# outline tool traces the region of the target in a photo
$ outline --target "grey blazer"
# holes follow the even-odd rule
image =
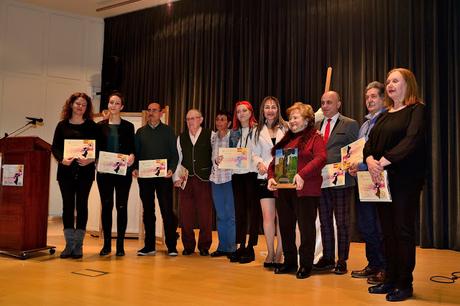
[[[328,142],[326,146],[327,152],[327,164],[340,162],[341,158],[340,149],[348,144],[357,140],[359,132],[359,126],[358,122],[352,119],[339,114],[338,119],[329,137]],[[345,186],[335,187],[331,188],[343,188],[353,186],[355,185],[355,179],[346,172],[346,177]],[[325,120],[319,121],[315,125],[318,130],[321,130],[323,123],[324,125]]]

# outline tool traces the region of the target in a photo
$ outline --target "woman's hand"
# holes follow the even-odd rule
[[[172,170],[169,169],[167,172],[166,176],[164,177],[166,178],[170,178],[174,175],[173,174]]]
[[[127,161],[127,166],[129,167],[134,163],[135,159],[135,158],[134,154],[130,154]]]
[[[357,163],[353,163],[353,165],[352,163],[348,169],[348,172],[351,176],[356,177],[358,170],[358,165]]]
[[[276,191],[277,189],[277,184],[275,179],[274,178],[270,178],[268,181],[267,186],[268,190],[272,191]]]
[[[79,166],[85,166],[95,161],[93,158],[77,158],[77,162]]]
[[[73,157],[68,157],[70,158],[63,159],[61,162],[62,164],[66,166],[70,166],[75,158]]]
[[[267,168],[264,163],[260,162],[257,165],[257,169],[259,174],[261,175],[265,175],[267,172]]]
[[[215,164],[218,165],[223,161],[223,155],[218,156],[215,160]]]
[[[304,181],[299,174],[296,174],[294,177],[294,182],[296,186],[296,190],[302,190],[304,185]]]
[[[367,156],[366,162],[368,166],[368,170],[371,175],[376,177],[381,175],[380,174],[383,170],[383,166],[381,166],[380,162],[376,160],[371,156],[369,156],[368,158]]]

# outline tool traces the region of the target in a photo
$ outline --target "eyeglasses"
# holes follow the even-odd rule
[[[186,121],[192,121],[200,119],[202,117],[197,117],[199,116],[195,117],[192,117],[186,118]]]
[[[153,113],[160,112],[160,109],[149,109],[146,111]]]

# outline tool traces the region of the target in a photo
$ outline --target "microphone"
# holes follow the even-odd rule
[[[42,123],[43,122],[43,118],[28,117],[24,117],[29,120],[30,120],[32,124],[34,124],[38,122],[38,123]]]

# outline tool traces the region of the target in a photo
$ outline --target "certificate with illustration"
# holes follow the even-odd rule
[[[64,139],[64,153],[63,155],[64,159],[71,158],[79,158],[94,159],[95,157],[96,145],[96,141],[92,139]]]
[[[97,171],[101,173],[106,173],[118,175],[125,176],[127,172],[128,155],[110,152],[100,151],[97,166]]]
[[[326,164],[322,170],[322,176],[323,180],[321,188],[327,188],[340,186],[344,186],[345,184],[345,172],[341,167],[341,163],[335,163],[331,164]]]
[[[148,178],[165,177],[167,174],[167,159],[156,159],[154,160],[140,160],[139,163],[138,176],[141,178]]]
[[[22,164],[6,164],[2,166],[3,171],[2,182],[3,187],[4,186],[14,186],[19,187],[23,186],[24,176],[24,165]]]
[[[358,164],[363,162],[363,150],[366,142],[364,137],[363,137],[341,148],[341,156],[342,168],[343,170],[347,170],[351,165],[355,163]]]
[[[298,148],[286,148],[282,149],[277,149],[275,153],[275,181],[277,182],[276,189],[285,188],[295,188],[296,186],[294,181],[294,177],[297,173],[298,157]]]
[[[238,148],[219,148],[219,156],[222,156],[223,158],[219,165],[219,169],[230,169],[234,170],[238,169],[242,170],[249,169],[249,152],[248,148],[242,147]]]
[[[361,202],[392,202],[391,196],[388,184],[388,180],[387,171],[383,171],[381,174],[381,183],[374,183],[369,172],[367,171],[358,171],[357,174],[358,183],[359,197]]]

